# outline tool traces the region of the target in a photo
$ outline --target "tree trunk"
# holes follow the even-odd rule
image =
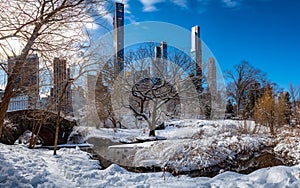
[[[150,129],[149,136],[155,136],[156,121],[157,115],[157,103],[158,103],[157,99],[154,99],[153,103],[154,103],[153,105],[151,124],[149,128]]]
[[[63,98],[69,83],[69,80],[67,80],[63,89],[64,90],[60,92],[62,92],[60,95],[58,107],[58,109],[56,123],[55,141],[54,142],[54,151],[53,155],[56,155],[57,146],[59,131],[59,127],[61,118],[60,117],[61,109]]]
[[[6,112],[8,108],[9,102],[12,95],[12,89],[9,93],[8,90],[4,90],[7,92],[4,92],[4,97],[3,95],[2,102],[0,104],[0,139],[2,138],[3,130],[4,119],[6,114]]]
[[[13,94],[14,83],[17,77],[16,75],[20,74],[18,70],[15,71],[15,67],[20,69],[21,65],[20,63],[16,62],[16,64],[14,68],[14,72],[8,76],[8,82],[4,91],[4,93],[2,97],[2,100],[0,104],[0,139],[2,138],[3,130],[4,119],[6,115],[10,101],[11,98]]]
[[[4,118],[8,109],[9,103],[11,98],[12,98],[14,86],[16,80],[20,73],[20,71],[25,62],[29,52],[34,42],[38,36],[39,31],[42,26],[41,22],[40,24],[36,24],[34,29],[30,37],[27,42],[26,46],[23,49],[21,55],[16,57],[15,62],[15,67],[14,65],[12,71],[8,76],[8,82],[5,88],[4,93],[2,97],[2,101],[0,104],[0,139],[1,139],[3,131]]]
[[[155,133],[155,128],[154,130],[150,130],[149,135],[150,136],[156,136]]]
[[[274,136],[275,136],[274,125],[272,124],[269,125],[271,135]]]
[[[236,116],[237,117],[239,118],[240,113],[240,109],[241,101],[242,100],[238,99],[237,102]]]

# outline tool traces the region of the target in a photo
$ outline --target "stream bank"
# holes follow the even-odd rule
[[[237,156],[235,160],[226,160],[222,162],[211,167],[188,171],[177,171],[174,169],[162,168],[158,166],[146,167],[136,167],[132,165],[133,157],[136,151],[126,148],[116,152],[109,151],[109,146],[120,145],[122,146],[122,143],[108,139],[100,138],[91,138],[87,141],[95,146],[87,150],[92,155],[94,160],[99,160],[102,167],[106,168],[112,164],[117,164],[122,167],[132,172],[142,173],[155,172],[167,171],[171,173],[176,176],[179,175],[187,175],[191,177],[213,177],[223,172],[227,171],[231,171],[243,174],[248,174],[256,170],[263,168],[282,165],[290,165],[285,162],[286,160],[276,155],[273,151],[273,146],[265,148],[261,150],[256,152],[248,158],[244,159],[241,157]]]

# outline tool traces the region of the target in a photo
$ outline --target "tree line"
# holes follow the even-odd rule
[[[299,113],[300,95],[299,96],[300,87],[297,87],[291,83],[289,87],[288,91],[284,91],[275,83],[268,80],[265,73],[251,65],[249,62],[244,61],[239,64],[234,66],[233,70],[226,72],[226,77],[228,81],[227,90],[228,98],[227,100],[226,113],[237,119],[248,119],[255,120],[256,124],[254,131],[256,131],[258,126],[263,125],[268,127],[271,134],[275,135],[277,129],[285,125],[289,125],[293,126],[298,124],[300,119]]]

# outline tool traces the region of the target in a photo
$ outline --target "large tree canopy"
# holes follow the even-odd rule
[[[255,87],[252,87],[256,84],[259,84],[265,81],[265,74],[260,70],[253,67],[252,65],[245,61],[244,61],[239,64],[234,66],[234,70],[232,71],[227,71],[226,74],[227,77],[230,81],[227,87],[227,90],[228,96],[232,98],[235,102],[237,107],[236,111],[237,115],[240,115],[241,108],[243,103],[243,100],[247,100],[248,97],[245,95],[249,95]]]
[[[106,1],[102,0],[8,0],[0,0],[0,59],[6,60],[10,57],[14,58],[15,64],[8,76],[6,87],[0,105],[0,136],[2,136],[2,130],[3,122],[8,106],[11,97],[12,97],[15,80],[19,75],[28,55],[32,53],[38,53],[43,60],[52,60],[54,56],[71,56],[78,52],[78,50],[82,48],[82,44],[89,44],[86,40],[88,39],[85,28],[95,20],[97,15],[97,7],[105,6]],[[6,66],[1,64],[2,69],[6,70]]]

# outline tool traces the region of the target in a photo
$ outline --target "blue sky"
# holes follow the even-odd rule
[[[124,0],[125,5],[125,24],[128,24],[145,21],[160,21],[175,24],[189,30],[193,26],[198,24],[201,28],[201,38],[207,45],[217,59],[222,70],[232,69],[233,65],[237,64],[244,60],[248,61],[249,63],[267,73],[268,78],[277,83],[284,88],[288,88],[289,82],[300,86],[300,81],[298,77],[300,69],[300,1],[296,0],[196,0]],[[107,15],[107,20],[111,20],[111,15]]]

